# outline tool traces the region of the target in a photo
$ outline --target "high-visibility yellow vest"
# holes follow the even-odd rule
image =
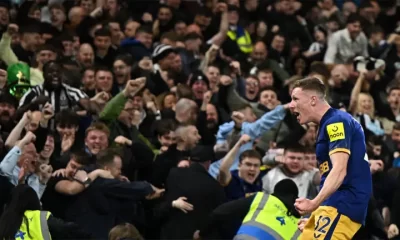
[[[27,210],[24,214],[26,218],[23,219],[21,226],[18,232],[16,233],[15,238],[17,240],[38,240],[36,239],[45,240],[51,240],[51,237],[47,222],[47,220],[52,213],[45,211],[38,211],[40,210],[33,211]],[[29,234],[27,233],[29,228]]]
[[[252,203],[249,211],[235,237],[234,240],[254,240],[258,239],[263,240],[294,240],[298,239],[301,233],[297,226],[299,219],[293,216],[287,216],[287,209],[283,203],[276,197],[262,192],[258,192],[255,197]]]
[[[228,30],[227,35],[232,41],[236,41],[237,44],[239,48],[242,52],[247,54],[252,52],[253,50],[252,42],[251,38],[249,34],[245,29],[244,31],[244,35],[237,38],[237,35],[235,31]]]

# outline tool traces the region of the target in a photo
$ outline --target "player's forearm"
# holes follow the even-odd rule
[[[317,196],[315,197],[313,201],[314,201],[319,205],[323,202],[335,192],[342,184],[346,175],[346,170],[338,167],[337,168],[333,167],[331,171],[325,180],[324,184],[321,190]]]

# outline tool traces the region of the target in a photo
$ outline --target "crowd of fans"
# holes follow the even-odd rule
[[[9,227],[15,225],[11,212],[18,208],[11,203],[17,199],[25,205],[37,197],[40,201],[35,207],[51,212],[50,234],[56,239],[232,239],[243,219],[225,219],[223,213],[214,210],[222,204],[262,191],[272,193],[276,184],[283,179],[290,178],[296,183],[300,197],[313,198],[318,192],[320,176],[314,148],[318,126],[310,124],[303,127],[289,111],[291,87],[295,81],[307,77],[318,77],[328,88],[326,99],[333,106],[349,113],[363,125],[373,181],[373,193],[366,222],[354,239],[398,238],[400,222],[400,3],[394,0],[189,0],[0,0],[0,125],[1,129],[0,198],[0,238],[9,236]],[[29,186],[36,194],[31,194],[19,185]],[[20,197],[11,197],[16,188]],[[219,216],[209,220],[212,211]]]

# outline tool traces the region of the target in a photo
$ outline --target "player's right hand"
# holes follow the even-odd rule
[[[305,198],[298,198],[295,203],[294,205],[296,209],[300,214],[301,215],[305,215],[312,212],[318,208],[318,204],[313,200],[312,200]]]

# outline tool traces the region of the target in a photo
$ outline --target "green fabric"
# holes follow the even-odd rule
[[[106,105],[103,110],[100,114],[100,119],[108,124],[119,117],[120,113],[121,113],[125,106],[125,104],[128,100],[123,94],[122,92],[121,92],[111,99]]]
[[[110,141],[114,143],[114,139],[118,136],[124,136],[126,135],[119,122],[115,121],[119,116],[121,112],[124,108],[125,104],[128,100],[122,92],[118,94],[107,103],[103,110],[100,114],[100,119],[107,124],[111,132],[110,137]],[[133,141],[137,139],[139,140],[151,149],[156,157],[160,153],[158,149],[156,149],[150,141],[146,138],[136,129],[132,133],[128,133],[129,136],[125,136]]]

